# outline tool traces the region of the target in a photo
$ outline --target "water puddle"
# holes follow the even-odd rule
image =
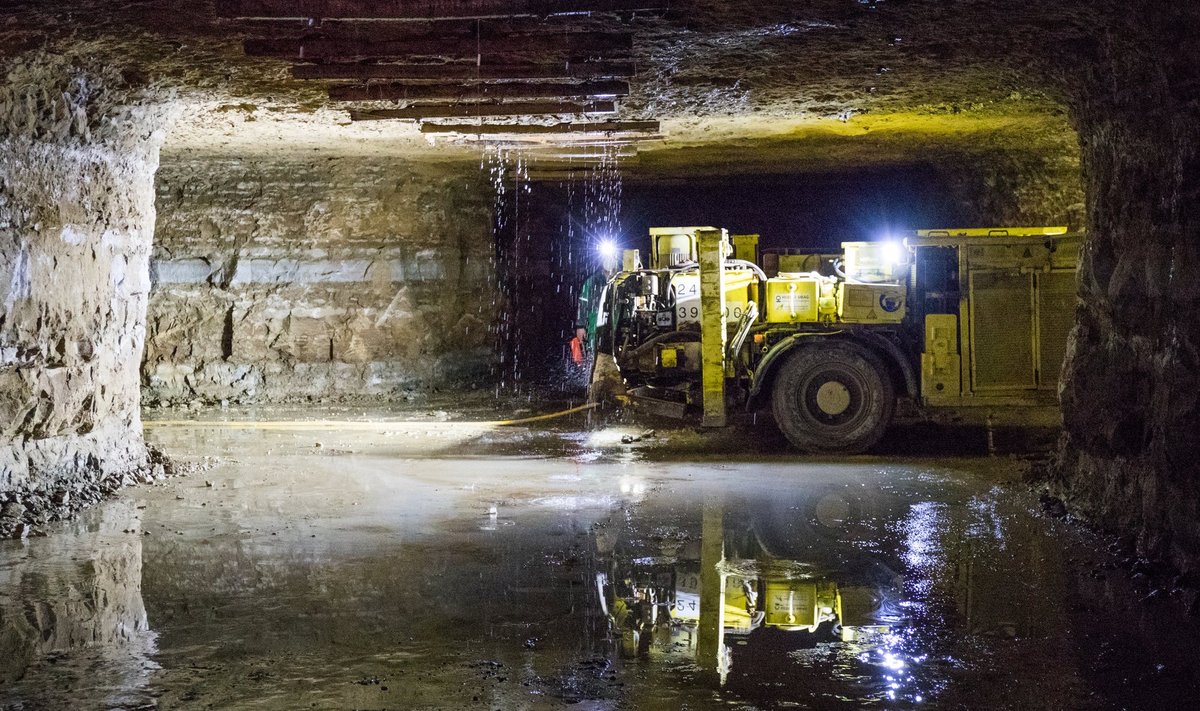
[[[1003,462],[955,461],[898,464],[862,459],[843,462],[694,462],[544,457],[397,458],[358,436],[323,433],[326,447],[352,452],[335,458],[289,446],[290,433],[221,440],[226,459],[203,475],[131,491],[48,537],[0,545],[0,707],[16,709],[571,708],[1103,708],[1119,705],[1094,683],[1096,667],[1079,640],[1100,644],[1112,630],[1096,610],[1080,615],[1079,572],[1064,525],[1036,516]],[[1158,688],[1192,689],[1186,672]]]

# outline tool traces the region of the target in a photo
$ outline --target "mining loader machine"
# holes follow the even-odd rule
[[[1076,300],[1075,275],[1081,238],[1061,227],[919,230],[874,241],[843,242],[840,250],[758,250],[758,235],[736,235],[711,227],[651,228],[648,267],[642,267],[640,250],[624,251],[622,269],[606,285],[601,300],[591,392],[661,416],[698,419],[706,426],[725,426],[735,414],[767,410],[791,444],[804,451],[854,453],[874,447],[891,424],[899,402],[919,409],[949,406],[1053,403]]]

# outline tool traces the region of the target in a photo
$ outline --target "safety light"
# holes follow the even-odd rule
[[[886,263],[891,266],[896,266],[905,263],[903,246],[899,241],[893,240],[888,240],[883,243],[882,249],[883,257]]]
[[[600,241],[597,249],[601,257],[605,259],[612,259],[616,257],[618,252],[618,248],[614,241],[610,239],[604,239]]]

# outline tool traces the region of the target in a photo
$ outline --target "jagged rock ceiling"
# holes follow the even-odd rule
[[[661,121],[662,139],[642,142],[631,168],[671,173],[687,168],[723,171],[776,170],[780,165],[819,164],[825,168],[938,154],[953,145],[1004,144],[1075,153],[1060,79],[1070,71],[1072,50],[1102,17],[1103,5],[1059,2],[896,0],[779,0],[751,4],[712,0],[675,0],[643,4],[667,6],[666,11],[610,13],[522,19],[521,23],[550,23],[602,33],[631,33],[629,94],[615,98],[618,110],[605,121]],[[330,100],[328,81],[295,79],[287,59],[246,56],[245,39],[275,35],[293,23],[300,33],[308,23],[295,20],[249,21],[220,18],[227,5],[146,0],[37,1],[5,3],[8,17],[0,27],[0,58],[38,51],[66,52],[111,63],[175,94],[183,112],[166,143],[166,152],[396,154],[435,159],[465,159],[479,154],[477,143],[422,132],[413,121],[352,121],[345,104]],[[430,7],[530,7],[530,2],[506,3],[467,0],[457,3],[429,2]],[[539,136],[517,136],[517,143],[546,141]],[[354,104],[359,109],[383,109],[385,104]]]

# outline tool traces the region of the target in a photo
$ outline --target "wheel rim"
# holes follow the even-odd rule
[[[851,406],[851,397],[849,389],[842,383],[836,380],[829,380],[818,387],[815,396],[815,401],[818,408],[827,416],[836,416],[846,411]]]
[[[805,414],[817,424],[828,427],[839,427],[851,425],[860,419],[865,410],[866,388],[861,378],[852,372],[839,369],[820,370],[808,378],[801,390],[802,408]]]

